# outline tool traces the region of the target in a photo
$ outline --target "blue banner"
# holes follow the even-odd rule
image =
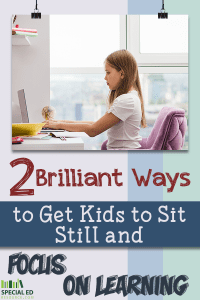
[[[163,201],[147,202],[141,202],[37,202],[0,202],[0,221],[1,235],[0,246],[7,247],[78,247],[200,247],[200,237],[197,228],[200,228],[200,220],[199,216],[200,206],[200,202],[167,202]]]

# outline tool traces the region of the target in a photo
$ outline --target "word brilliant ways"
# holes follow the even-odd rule
[[[104,171],[95,173],[90,171],[85,173],[80,169],[59,169],[58,172],[48,172],[44,169],[40,169],[36,169],[36,186],[41,187],[45,186],[50,187],[54,186],[63,187],[73,187],[94,186],[98,187],[107,186],[112,186],[123,187],[122,172],[118,171],[116,167],[112,173]],[[173,192],[179,178],[181,180],[180,187],[184,187],[189,186],[191,182],[189,179],[190,173],[184,172],[181,173],[177,172],[173,176],[168,173],[156,172],[152,175],[152,169],[148,170],[146,175],[138,175],[136,169],[132,168],[132,172],[135,179],[134,180],[138,187],[147,187],[152,180],[153,185],[158,186],[164,186],[171,185],[167,189],[168,194],[169,193]],[[26,172],[22,178],[10,189],[10,196],[19,196],[34,195],[34,189],[20,189],[25,183],[32,175],[34,170],[34,165],[32,161],[26,158],[18,158],[18,159],[11,161],[10,164],[13,167],[17,166],[22,164],[27,166]]]
[[[119,187],[123,186],[123,182],[120,182],[118,178],[122,176],[122,172],[119,172],[118,169],[114,169],[114,172],[110,174],[107,172],[99,172],[96,174],[92,172],[88,172],[83,174],[81,169],[76,170],[74,169],[59,169],[58,173],[52,172],[47,172],[43,169],[36,169],[36,182],[37,186],[45,186],[43,185],[53,186],[53,178],[58,177],[58,186],[63,187],[63,186],[70,187],[70,186],[77,187],[81,187],[85,185],[88,186],[103,186],[103,179],[105,180],[108,186],[112,186],[112,178],[114,178],[114,184]],[[153,176],[153,184],[156,186],[167,186],[167,180],[169,181],[170,185],[166,192],[173,192],[175,186],[179,177],[184,181],[179,185],[182,187],[190,185],[190,181],[187,177],[191,174],[185,172],[180,174],[176,173],[173,178],[169,173],[164,174],[160,172],[157,172],[151,175],[153,169],[148,169],[147,179],[143,175],[139,177],[135,169],[131,169],[135,178],[136,182],[139,188],[143,183],[145,187],[149,185],[150,177]]]

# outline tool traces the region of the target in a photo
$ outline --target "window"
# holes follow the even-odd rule
[[[120,49],[120,43],[123,42],[122,37],[120,37],[120,16],[116,15],[111,16],[109,15],[63,15],[59,16],[55,15],[50,16],[50,48],[51,52],[50,61],[50,68],[90,68],[92,67],[103,68],[103,63],[108,54],[116,50]]]
[[[141,129],[141,135],[148,137],[160,110],[165,106],[171,106],[185,109],[186,118],[188,119],[188,16],[173,15],[169,15],[168,19],[158,19],[158,15],[143,15],[141,16],[131,15],[127,17],[127,48],[135,57],[139,67],[139,71],[144,101],[146,118],[148,127],[144,129]],[[185,139],[184,150],[188,150],[188,132],[187,130]]]
[[[172,53],[172,54],[177,53],[183,53],[188,54],[188,16],[183,15],[181,16],[173,15],[169,15],[168,19],[163,19],[161,23],[157,16],[153,15],[141,15],[140,18],[140,53]]]
[[[150,15],[139,16],[131,15],[127,17],[127,39],[128,49],[135,57],[137,61],[139,66],[188,66],[188,16],[170,15],[168,19],[158,19],[158,15]]]
[[[105,114],[106,110],[106,100],[109,90],[107,86],[104,81],[104,74],[79,74],[51,74],[51,78],[50,82],[51,92],[50,97],[51,105],[56,108],[56,119],[75,120],[96,121]],[[90,150],[97,150],[101,149],[101,145],[107,138],[106,131],[100,135],[96,137],[91,139],[87,138],[84,139],[85,149]]]
[[[117,15],[69,15],[58,16],[54,15],[50,17],[50,65],[51,69],[50,88],[50,104],[56,108],[56,119],[83,120],[95,121],[105,114],[106,110],[106,101],[109,91],[104,79],[105,75],[104,66],[104,61],[107,56],[114,51],[126,48],[126,17]],[[85,150],[100,150],[102,144],[107,138],[106,132],[92,139],[84,139]]]
[[[106,110],[106,101],[109,91],[104,79],[104,68],[103,64],[107,55],[116,50],[123,49],[128,49],[135,57],[138,63],[148,128],[141,130],[141,135],[145,137],[149,135],[160,110],[166,105],[183,108],[188,116],[188,16],[169,16],[169,20],[158,19],[157,16],[135,16],[97,15],[55,16],[50,16],[50,61],[51,71],[50,86],[51,92],[50,97],[51,105],[55,107],[57,112],[56,118],[60,119],[81,120],[91,120],[95,121],[105,114]],[[107,139],[106,132],[94,138],[84,140],[86,150],[99,150],[103,141]],[[184,149],[188,149],[188,135],[187,133]],[[161,43],[161,32],[164,37]],[[164,42],[171,47],[166,48]],[[175,32],[175,38],[172,36]],[[173,39],[179,43],[176,44]]]

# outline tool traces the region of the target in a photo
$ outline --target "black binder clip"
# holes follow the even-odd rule
[[[31,18],[34,19],[41,19],[41,14],[38,9],[37,6],[37,0],[36,1],[36,5],[33,13],[31,13]]]
[[[168,19],[168,14],[169,13],[165,12],[164,4],[164,0],[162,0],[162,8],[160,13],[158,13],[158,18],[161,19]]]

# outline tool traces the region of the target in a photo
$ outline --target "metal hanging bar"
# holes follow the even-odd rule
[[[168,14],[169,13],[165,12],[164,4],[164,0],[162,0],[162,6],[161,10],[158,14],[158,18],[161,19],[168,19]]]
[[[41,14],[38,9],[38,7],[37,0],[36,1],[36,5],[33,13],[31,13],[31,18],[34,19],[41,19]]]

